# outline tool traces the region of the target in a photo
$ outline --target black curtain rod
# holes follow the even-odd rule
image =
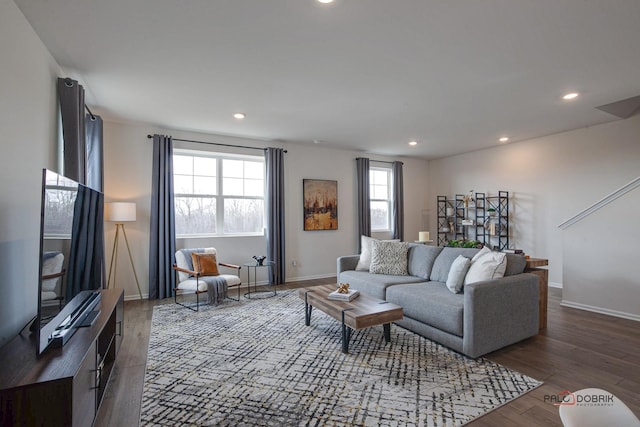
[[[387,164],[392,164],[395,162],[389,161],[373,160],[371,158],[370,162],[384,163]],[[400,163],[402,163],[401,161]]]
[[[204,144],[222,146],[228,147],[239,148],[251,149],[264,151],[267,149],[263,148],[246,146],[227,144],[211,142],[204,141],[190,140],[174,138],[171,139],[175,141],[177,141]],[[147,137],[148,139],[152,139],[153,135],[148,134]],[[287,153],[287,150],[284,150],[284,153]]]
[[[85,103],[85,108],[90,115],[91,119],[91,120],[95,120],[96,118],[96,117],[91,111],[87,105]]]

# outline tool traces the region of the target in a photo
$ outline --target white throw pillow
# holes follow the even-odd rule
[[[373,241],[372,246],[370,272],[376,274],[401,275],[408,275],[407,267],[408,263],[407,257],[408,245],[406,242],[387,241]]]
[[[475,262],[476,260],[489,253],[491,253],[491,251],[487,246],[483,246],[471,259],[471,263]]]
[[[450,268],[447,280],[446,285],[449,290],[454,293],[459,293],[462,289],[467,272],[469,269],[471,264],[471,260],[461,255],[459,255],[453,262]]]
[[[477,282],[493,279],[500,278],[504,276],[507,261],[505,253],[490,251],[474,261],[473,260],[464,280],[464,285]]]
[[[361,252],[359,260],[355,270],[361,270],[368,271],[370,267],[371,259],[371,242],[376,239],[367,236],[361,235]]]

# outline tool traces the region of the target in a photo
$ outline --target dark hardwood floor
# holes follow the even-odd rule
[[[557,407],[545,401],[545,395],[556,395],[564,390],[575,390],[592,387],[604,389],[614,394],[626,403],[640,418],[640,324],[637,322],[560,306],[561,290],[552,288],[549,293],[548,328],[537,336],[487,355],[488,359],[543,381],[544,385],[469,424],[476,427],[489,426],[562,426]],[[125,306],[125,335],[112,377],[95,424],[96,427],[112,426],[125,427],[138,425],[148,342],[153,307],[160,304],[173,303],[172,299],[158,301],[126,301]],[[336,282],[333,278],[300,282],[293,282],[279,288],[295,288]]]

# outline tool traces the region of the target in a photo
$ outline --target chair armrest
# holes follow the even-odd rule
[[[173,264],[173,269],[176,271],[188,274],[197,278],[200,276],[200,273],[195,271],[186,269],[179,267],[175,264]]]
[[[46,280],[64,276],[66,272],[64,269],[63,270],[57,273],[55,273],[47,275],[43,275],[41,279],[44,280]]]
[[[218,265],[234,269],[240,270],[241,268],[241,266],[220,262],[218,262]]]
[[[496,279],[475,283],[464,286],[464,321],[463,352],[472,357],[479,356],[538,334],[539,299],[538,276],[528,273],[523,273]]]

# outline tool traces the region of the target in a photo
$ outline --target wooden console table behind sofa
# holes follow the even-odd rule
[[[528,258],[524,272],[538,275],[539,279],[539,329],[541,330],[547,328],[547,312],[548,290],[548,270],[544,268],[540,268],[538,267],[548,266],[548,260],[539,258]]]

